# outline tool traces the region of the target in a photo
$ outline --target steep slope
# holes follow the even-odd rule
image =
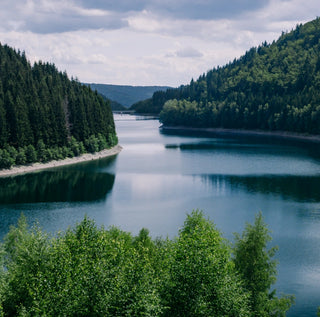
[[[245,55],[222,67],[218,67],[199,77],[197,81],[191,81],[189,85],[185,86],[156,95],[143,103],[145,108],[161,110],[165,103],[159,119],[166,125],[180,125],[198,127],[214,127],[277,130],[281,130],[319,134],[320,128],[320,19],[318,18],[304,25],[298,25],[296,29],[287,34],[283,33],[278,40],[270,44],[264,43],[257,48],[251,48]]]
[[[4,157],[11,156],[11,165],[16,163],[16,156],[21,152],[22,162],[49,160],[51,156],[63,157],[73,155],[68,149],[76,147],[73,152],[93,151],[98,147],[92,146],[100,138],[100,148],[111,146],[117,143],[114,123],[110,105],[96,92],[74,80],[69,80],[67,74],[59,72],[54,65],[40,62],[31,66],[24,53],[18,52],[8,46],[0,44],[0,169]],[[28,146],[31,154],[33,148],[42,152],[46,152],[46,158],[33,152],[29,161],[24,159]],[[49,151],[56,153],[51,155]],[[9,162],[6,167],[10,166]]]

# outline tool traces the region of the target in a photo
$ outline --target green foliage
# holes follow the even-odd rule
[[[182,126],[222,128],[276,130],[315,134],[320,134],[320,58],[319,54],[320,46],[320,17],[304,25],[298,25],[295,30],[283,35],[271,44],[264,43],[256,48],[252,48],[241,57],[222,67],[215,68],[200,76],[196,81],[192,80],[189,85],[156,93],[149,99],[136,104],[134,108],[137,112],[154,113],[160,113],[160,121],[167,126]]]
[[[13,161],[14,163],[16,160],[16,159],[18,152],[13,146],[7,146],[6,149],[9,155]]]
[[[5,245],[8,256],[7,263],[7,287],[10,291],[6,293],[3,305],[6,315],[15,315],[24,310],[31,316],[38,315],[61,316],[158,316],[161,311],[160,298],[156,288],[158,281],[155,277],[154,270],[148,257],[147,246],[137,241],[134,244],[132,236],[113,227],[107,231],[103,229],[98,229],[91,220],[85,219],[73,229],[69,229],[66,233],[52,239],[33,228],[29,232],[23,217],[16,228],[12,228],[5,241]]]
[[[112,147],[118,144],[118,138],[116,134],[109,134],[108,137],[107,141],[108,147]]]
[[[6,237],[4,245],[6,253],[6,259],[5,264],[8,271],[6,278],[7,284],[7,289],[3,303],[3,309],[6,316],[18,315],[22,310],[27,309],[29,316],[37,312],[37,300],[38,294],[41,290],[41,286],[38,282],[42,283],[42,273],[46,270],[48,263],[48,239],[47,235],[40,231],[38,227],[33,227],[29,232],[25,218],[23,215],[20,219],[16,228],[12,228]]]
[[[247,295],[242,288],[240,280],[235,273],[233,264],[230,258],[230,251],[220,234],[212,223],[204,218],[202,213],[198,211],[194,211],[191,215],[188,215],[183,227],[180,231],[179,236],[173,248],[172,262],[170,268],[170,277],[167,288],[166,295],[169,308],[166,316],[249,316],[250,312],[247,304],[248,300]]]
[[[243,273],[238,274],[228,245],[212,222],[205,219],[202,212],[194,211],[187,218],[176,239],[151,239],[148,229],[143,229],[135,237],[114,227],[107,229],[99,228],[86,216],[82,222],[55,237],[50,237],[36,226],[29,228],[23,215],[16,226],[11,228],[0,249],[0,315],[9,316],[252,316],[283,316],[287,302],[274,300],[273,294],[270,298],[262,297],[267,303],[260,302],[259,314],[249,306],[256,298],[249,286],[261,293],[268,293],[268,289],[274,280],[273,261],[270,260],[271,253],[259,259],[261,269],[266,267],[272,271],[271,277],[258,279],[256,286],[249,282]],[[252,228],[259,227],[255,234],[257,241],[256,249],[260,249],[267,235],[264,223],[258,222]],[[247,236],[249,228],[242,236]],[[242,267],[247,266],[241,262]]]
[[[100,151],[107,148],[108,146],[108,144],[105,137],[104,137],[100,134],[99,133],[97,137],[98,143],[98,147],[99,151]]]
[[[31,144],[27,146],[26,149],[25,153],[26,157],[26,162],[29,163],[33,163],[37,161],[37,153],[33,145],[32,146]]]
[[[85,140],[86,148],[82,141],[79,142],[72,136],[67,146],[59,147],[47,147],[42,140],[39,140],[37,146],[37,150],[31,145],[20,148],[17,150],[11,146],[7,146],[5,150],[0,149],[0,169],[8,169],[15,165],[23,165],[27,163],[33,163],[39,161],[43,163],[53,160],[60,160],[69,157],[79,156],[87,151],[93,153],[97,152],[110,147],[116,145],[118,140],[116,136],[109,134],[108,137],[109,138],[108,143],[105,137],[100,134],[96,137],[93,135],[89,138]]]
[[[24,165],[28,163],[33,163],[39,161],[43,163],[53,160],[59,160],[64,159],[67,157],[71,157],[78,156],[86,152],[83,142],[79,142],[72,136],[68,146],[58,147],[46,147],[42,140],[39,140],[37,146],[37,150],[31,145],[26,146],[18,149],[18,151],[13,147],[8,147],[4,150],[0,149],[0,168],[7,169],[11,168],[14,165]],[[99,151],[109,147],[109,145],[103,137],[100,134],[97,138],[93,136],[85,142],[90,145],[90,140],[93,140],[93,143],[95,151]],[[91,147],[88,147],[88,151],[90,152]]]
[[[38,160],[42,162],[47,162],[48,160],[48,154],[46,150],[46,147],[42,139],[40,139],[37,144],[37,148],[36,146],[38,156]]]
[[[0,149],[0,169],[2,168],[7,169],[11,168],[11,167],[14,163],[14,159],[11,157],[9,152],[5,149]]]
[[[83,153],[83,150],[79,142],[72,136],[70,141],[69,142],[69,146],[74,156],[78,156]]]
[[[98,152],[99,150],[99,142],[98,138],[97,138],[93,135],[86,139],[85,146],[88,152],[93,153]]]
[[[163,106],[164,103],[168,100],[173,99],[178,97],[179,93],[176,93],[184,86],[182,86],[177,90],[178,89],[169,88],[165,91],[156,91],[153,95],[151,99],[143,100],[138,102],[134,104],[130,107],[130,110],[133,110],[138,113],[153,114],[158,114],[161,110]]]
[[[6,275],[5,264],[5,251],[3,245],[0,245],[0,317],[2,317],[4,316],[3,312],[3,308],[2,304],[5,292],[6,292],[6,286],[7,284],[5,279]]]
[[[111,100],[111,105],[113,110],[125,110],[132,105],[137,102],[151,97],[154,92],[165,90],[170,87],[162,86],[133,86],[119,85],[97,84],[91,83],[90,86],[93,90],[97,90],[103,96]]]
[[[114,135],[109,134],[108,136],[108,140],[101,134],[96,135],[98,136],[92,135],[87,139],[85,141],[85,150],[91,153],[94,153],[113,146],[117,144],[117,137]],[[82,146],[83,149],[83,143],[81,146]]]
[[[58,71],[53,64],[39,62],[31,66],[23,53],[18,52],[7,46],[0,46],[0,148],[9,152],[10,160],[8,161],[6,152],[0,168],[8,167],[16,163],[17,149],[24,148],[27,164],[37,161],[46,162],[56,157],[63,158],[81,154],[84,150],[83,143],[92,135],[99,138],[99,134],[103,135],[106,140],[116,140],[116,135],[113,117],[109,101],[105,101],[102,97],[88,87],[75,80],[69,80],[66,74]],[[57,148],[70,147],[69,142],[73,136],[71,150],[58,153]],[[23,164],[25,155],[21,152],[17,164]],[[33,154],[29,145],[36,149],[37,159]],[[108,146],[115,145],[112,141]]]
[[[112,111],[122,111],[127,110],[127,108],[118,102],[116,101],[110,100],[110,104]],[[101,95],[104,97],[106,96]]]
[[[25,152],[25,149],[23,148],[19,148],[18,153],[16,159],[16,165],[22,165],[26,164],[27,160]]]
[[[260,212],[256,217],[253,225],[247,224],[245,229],[241,236],[237,233],[235,236],[234,257],[234,261],[236,268],[243,278],[245,288],[250,292],[250,303],[254,316],[285,316],[285,313],[290,307],[294,301],[293,296],[285,296],[279,299],[275,295],[275,291],[270,290],[271,286],[276,282],[276,262],[273,258],[277,249],[276,247],[268,248],[268,243],[272,240],[268,230]]]

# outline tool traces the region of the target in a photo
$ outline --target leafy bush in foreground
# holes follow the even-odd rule
[[[241,236],[236,233],[236,240],[234,250],[234,260],[236,268],[243,278],[245,289],[249,291],[250,295],[250,304],[253,312],[253,316],[285,316],[285,313],[290,307],[294,301],[294,296],[285,296],[281,298],[277,298],[274,290],[270,291],[271,286],[276,282],[276,262],[273,258],[278,247],[274,247],[268,250],[267,245],[272,239],[260,213],[256,217],[254,224],[248,224]]]
[[[0,275],[0,315],[7,316],[257,316],[255,303],[255,294],[249,286],[248,277],[244,272],[250,263],[239,262],[238,254],[243,242],[239,236],[235,248],[235,259],[232,258],[230,245],[210,221],[205,219],[202,212],[194,211],[188,216],[176,239],[151,239],[147,229],[142,229],[137,237],[114,227],[107,230],[96,226],[93,221],[86,218],[80,223],[55,237],[50,237],[36,226],[29,229],[23,216],[19,220],[17,227],[12,227],[0,249],[1,266]],[[261,316],[282,316],[290,306],[291,301],[287,306],[277,304],[276,310],[260,310]],[[275,270],[264,270],[264,264],[268,265],[270,257],[262,258],[261,268],[273,281]],[[252,226],[257,234],[261,234],[260,227],[266,228],[264,224],[260,221]],[[264,282],[268,289],[261,289],[267,293],[271,284],[257,278],[257,286]],[[266,255],[265,246],[258,243],[256,249]],[[265,230],[262,230],[261,240],[265,239]],[[249,232],[247,227],[243,237]]]

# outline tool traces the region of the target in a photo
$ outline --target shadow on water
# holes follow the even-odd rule
[[[268,152],[271,154],[281,153],[281,155],[287,154],[289,156],[293,154],[298,155],[310,156],[320,162],[320,144],[312,142],[295,139],[286,139],[281,137],[266,135],[225,135],[220,133],[204,131],[172,130],[160,130],[160,133],[164,135],[191,137],[198,137],[207,138],[208,141],[192,143],[170,144],[164,145],[168,149],[178,149],[187,151],[200,150],[210,150],[233,151],[237,152],[240,150],[243,152],[255,150],[261,153]]]
[[[258,193],[266,195],[279,195],[285,200],[291,200],[299,202],[320,202],[320,176],[303,176],[281,175],[236,175],[201,175],[202,181],[209,183],[215,187],[220,187],[228,188],[233,191],[236,190],[244,190],[250,193]]]
[[[227,152],[232,154],[232,152],[239,153],[239,152],[244,153],[249,153],[256,152],[254,153],[264,154],[264,153],[272,155],[276,154],[280,151],[274,147],[269,147],[264,144],[262,145],[257,144],[239,143],[234,143],[230,140],[219,143],[219,141],[209,142],[192,143],[170,144],[166,144],[165,147],[167,149],[179,149],[182,151],[202,151],[200,150],[209,151],[220,151]],[[285,155],[282,152],[281,155]],[[288,152],[287,155],[291,155]]]
[[[13,177],[0,178],[0,204],[34,203],[43,202],[77,202],[94,201],[104,199],[108,193],[112,190],[115,179],[115,174],[106,173],[92,172],[93,165],[89,165],[89,171],[83,168],[62,168],[34,173]],[[98,163],[93,163],[96,167]]]

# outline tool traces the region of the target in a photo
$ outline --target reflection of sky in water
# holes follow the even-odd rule
[[[279,245],[277,257],[280,263],[278,267],[279,275],[276,287],[279,292],[295,293],[297,297],[297,304],[287,316],[305,316],[316,315],[316,308],[320,303],[319,269],[320,257],[320,165],[318,145],[298,146],[293,142],[245,138],[221,138],[204,136],[164,134],[159,132],[157,120],[135,121],[133,117],[123,116],[116,123],[119,142],[123,147],[122,152],[115,158],[77,165],[61,170],[62,180],[69,172],[68,180],[72,181],[74,175],[79,175],[78,179],[88,178],[86,184],[94,191],[100,192],[98,200],[67,201],[53,202],[48,199],[44,203],[14,204],[0,205],[0,228],[2,235],[8,230],[9,225],[16,223],[22,210],[30,221],[38,219],[40,225],[50,232],[62,230],[82,220],[85,214],[94,219],[98,225],[115,225],[136,235],[142,227],[148,228],[153,236],[174,237],[183,224],[186,214],[197,208],[204,210],[207,217],[214,221],[226,238],[233,239],[233,232],[242,232],[246,222],[252,222],[256,213],[261,210],[266,222],[272,231],[273,245]],[[107,186],[106,176],[114,180]],[[99,183],[92,180],[94,175],[98,176]]]
[[[124,150],[126,152],[130,152],[131,156],[132,154],[136,154],[144,157],[146,155],[152,155],[160,153],[165,151],[165,149],[163,145],[155,143],[149,143],[145,144],[141,143],[143,144],[127,144]]]
[[[109,204],[110,208],[110,222],[123,225],[128,231],[136,227],[147,226],[154,235],[171,232],[170,236],[174,236],[184,220],[185,214],[195,208],[203,209],[227,238],[233,239],[233,232],[242,232],[246,221],[253,222],[255,212],[262,210],[265,220],[272,231],[273,245],[279,245],[277,257],[280,262],[278,267],[279,275],[276,287],[278,292],[295,293],[297,298],[295,307],[289,312],[288,316],[305,316],[316,315],[316,310],[319,303],[319,293],[320,233],[320,165],[318,145],[296,146],[295,142],[287,142],[276,140],[270,140],[265,143],[261,140],[240,138],[221,139],[204,137],[196,138],[185,135],[152,134],[152,129],[157,129],[157,123],[148,122],[140,133],[142,139],[136,147],[130,126],[122,127],[125,131],[124,135],[119,134],[121,144],[129,149],[120,154],[118,162],[121,165]]]

